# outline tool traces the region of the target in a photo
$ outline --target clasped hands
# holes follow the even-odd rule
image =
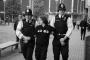
[[[28,36],[23,36],[23,40],[25,41],[22,42],[27,43],[28,43],[28,41],[32,38]]]
[[[65,44],[65,42],[66,38],[60,38],[60,42],[63,47]]]

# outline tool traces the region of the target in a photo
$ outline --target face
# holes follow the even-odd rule
[[[60,15],[64,14],[64,11],[63,10],[59,10],[59,14],[62,14]]]
[[[33,17],[27,15],[24,17],[28,20],[29,20]]]
[[[27,14],[25,17],[27,21],[28,19],[30,23],[31,22],[32,16],[29,16]]]
[[[29,20],[33,19],[32,18],[32,16],[28,16]]]
[[[39,25],[42,25],[43,23],[42,19],[39,17],[37,21]]]

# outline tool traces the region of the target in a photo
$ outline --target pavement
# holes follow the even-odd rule
[[[80,40],[80,30],[76,29],[74,29],[70,37],[69,46],[69,60],[85,60],[85,40]],[[6,25],[0,25],[0,43],[2,43],[6,42],[10,40],[15,40],[15,33],[13,29],[13,24],[8,25],[10,26]],[[2,57],[1,55],[0,60],[24,60],[24,58],[22,54],[18,52],[20,51],[18,50],[11,51],[10,49],[11,47],[7,48],[2,51]],[[47,54],[47,60],[55,60],[53,58],[52,45],[53,36],[50,36],[50,40]],[[33,58],[35,60],[35,53],[34,51]],[[62,60],[62,57],[59,59]]]

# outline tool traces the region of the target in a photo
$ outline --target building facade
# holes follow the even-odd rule
[[[37,11],[35,9],[37,8],[37,10],[43,5],[44,9],[44,12],[48,12],[49,10],[49,3],[50,5],[50,11],[53,12],[54,12],[58,9],[56,8],[61,1],[66,5],[66,7],[67,11],[71,11],[72,7],[72,0],[21,0],[19,0],[23,2],[21,2],[22,4],[22,11],[24,11],[27,7],[28,6],[33,10]],[[88,1],[90,0],[73,0],[74,1],[73,6],[73,11],[79,13],[77,12],[82,12],[85,6],[86,8],[87,6],[89,4],[87,1]],[[1,8],[0,11],[4,10],[3,9],[2,5],[3,7],[4,3],[3,5],[3,0],[0,1],[0,6]],[[87,2],[88,4],[86,4],[84,3]],[[50,3],[48,2],[50,1]],[[57,2],[56,3],[56,1],[57,1]]]
[[[80,13],[82,13],[86,5],[86,8],[88,4],[85,4],[85,2],[89,3],[86,1],[90,1],[88,0],[18,0],[21,1],[22,7],[22,11],[26,11],[25,10],[27,7],[28,5],[33,11],[33,13],[38,13],[41,9],[41,11],[47,13],[45,12],[49,12],[49,9],[52,13],[53,12],[57,11],[57,7],[60,2],[62,1],[66,6],[67,11],[71,12],[72,8],[72,3],[73,5],[73,12]],[[0,5],[1,8],[0,11],[4,9],[4,8],[1,7],[4,5],[2,2],[4,1],[2,0],[0,2],[1,3],[3,4]],[[74,1],[73,3],[71,2]],[[50,6],[50,10],[49,8]]]

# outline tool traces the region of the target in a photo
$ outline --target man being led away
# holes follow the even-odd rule
[[[35,27],[37,28],[35,29],[36,37],[36,45],[35,54],[36,60],[46,60],[47,55],[47,51],[49,42],[49,37],[51,33],[54,29],[50,26],[48,24],[47,18],[43,16],[41,17],[39,17],[38,20],[39,25]]]

